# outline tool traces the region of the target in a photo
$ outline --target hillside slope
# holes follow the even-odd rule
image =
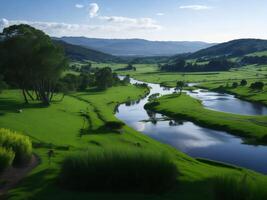
[[[93,49],[117,56],[167,56],[184,53],[193,52],[212,46],[213,44],[202,42],[191,42],[159,41],[151,41],[140,39],[101,39],[81,37],[63,37],[58,39],[71,44],[78,45]]]
[[[216,45],[199,51],[194,53],[189,56],[191,58],[209,57],[220,56],[242,56],[250,53],[267,50],[267,40],[253,39],[237,39],[239,40],[234,40]]]
[[[69,44],[67,43],[62,41],[54,40],[54,42],[60,45],[64,48],[65,53],[68,58],[72,60],[89,60],[97,62],[115,62],[120,60],[118,57],[111,55],[98,51],[87,48],[81,46]]]

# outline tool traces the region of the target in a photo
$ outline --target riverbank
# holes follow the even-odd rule
[[[174,94],[161,97],[155,101],[146,105],[145,108],[165,115],[177,119],[183,119],[191,121],[201,126],[217,130],[221,130],[226,131],[232,134],[237,135],[242,137],[246,143],[255,144],[267,144],[266,138],[267,132],[267,116],[246,116],[228,113],[220,112],[204,108],[200,101],[189,96],[183,93],[184,94]]]
[[[199,88],[206,89],[212,91],[231,94],[237,97],[237,98],[251,102],[258,103],[265,105],[267,105],[267,89],[266,85],[263,89],[264,90],[254,90],[250,88],[249,87],[252,82],[258,81],[262,81],[266,84],[266,80],[249,80],[248,83],[248,85],[244,86],[232,87],[232,85],[234,81],[226,82],[214,82],[202,83],[197,86]]]
[[[62,199],[66,200],[77,199],[114,199],[118,200],[131,199],[182,199],[186,200],[191,199],[210,200],[214,199],[212,181],[216,177],[229,175],[240,178],[246,176],[251,182],[267,181],[266,176],[244,169],[229,167],[213,163],[202,162],[192,158],[169,146],[156,141],[147,136],[140,133],[127,126],[124,126],[121,133],[115,132],[111,130],[104,132],[97,131],[103,126],[106,121],[118,121],[114,115],[114,108],[119,104],[131,100],[137,100],[147,93],[146,88],[139,88],[130,86],[115,87],[111,88],[106,91],[97,91],[91,90],[81,93],[76,93],[71,96],[66,96],[62,102],[58,103],[53,103],[49,108],[41,108],[36,105],[32,105],[29,107],[24,107],[22,113],[15,113],[13,110],[15,106],[19,107],[23,105],[21,99],[19,91],[7,91],[3,92],[4,98],[0,98],[1,112],[0,121],[2,126],[13,129],[22,131],[31,136],[34,141],[35,147],[34,151],[41,158],[41,163],[15,188],[9,191],[9,199],[13,200],[36,199],[43,200],[52,199]],[[177,184],[173,190],[162,195],[144,194],[134,194],[124,193],[120,194],[104,193],[93,193],[65,190],[60,187],[57,183],[59,173],[60,165],[65,156],[72,152],[79,150],[89,150],[90,152],[111,147],[114,146],[122,151],[129,148],[138,149],[147,149],[158,152],[167,152],[171,157],[179,170],[179,174],[177,178]],[[83,117],[79,114],[83,111],[89,116],[92,126],[89,126],[89,122],[84,123]],[[54,148],[55,154],[50,163],[46,152],[51,148]],[[84,135],[80,135],[81,127],[89,131]]]

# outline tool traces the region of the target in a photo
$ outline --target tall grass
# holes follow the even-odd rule
[[[2,147],[0,147],[0,173],[4,171],[3,170],[10,166],[11,166],[12,163],[14,159],[15,155],[15,154],[12,150],[6,149]]]
[[[267,199],[267,182],[250,180],[247,176],[244,176],[240,178],[238,178],[234,176],[227,176],[223,177],[219,177],[214,180],[215,199],[222,200],[260,200]]]
[[[29,137],[23,135],[12,131],[7,129],[0,129],[0,146],[4,147],[4,148],[12,150],[15,154],[15,156],[13,164],[16,165],[20,165],[25,163],[29,161],[31,157],[32,153],[32,144],[29,138]]]
[[[146,192],[150,193],[157,192],[162,192],[170,188],[175,184],[177,175],[178,174],[176,166],[171,160],[167,154],[145,151],[129,149],[126,150],[110,149],[109,150],[93,152],[77,152],[66,157],[62,165],[60,181],[67,188],[90,191],[134,192]]]

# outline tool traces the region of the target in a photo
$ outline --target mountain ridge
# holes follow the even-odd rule
[[[104,39],[98,38],[76,37],[62,37],[60,38],[54,38],[57,40],[61,40],[70,44],[77,45],[92,49],[116,56],[139,56],[143,57],[152,56],[172,56],[178,54],[186,53],[195,52],[202,49],[215,45],[215,43],[208,43],[197,41],[151,41],[143,39]]]

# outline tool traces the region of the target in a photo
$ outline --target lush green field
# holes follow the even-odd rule
[[[135,66],[137,70],[133,71],[119,72],[122,74],[128,74],[137,79],[143,81],[157,83],[161,83],[167,86],[175,86],[176,82],[180,80],[193,83],[200,82],[226,81],[230,82],[234,80],[251,79],[266,79],[267,75],[267,65],[257,66],[248,66],[236,69],[233,69],[229,71],[219,72],[195,72],[189,73],[167,72],[163,72],[159,71],[158,66],[150,64],[140,64]]]
[[[176,118],[188,119],[198,124],[220,130],[224,130],[229,132],[235,134],[242,136],[247,139],[248,142],[260,142],[264,140],[263,137],[267,135],[267,116],[246,116],[234,114],[215,111],[204,108],[200,101],[189,96],[185,94],[174,94],[161,97],[155,102],[159,102],[159,105],[148,104],[148,108],[173,117]]]
[[[209,164],[195,160],[167,145],[162,144],[144,135],[139,133],[128,127],[124,126],[122,133],[107,131],[100,131],[103,124],[107,121],[118,121],[114,116],[115,106],[119,103],[138,98],[148,92],[143,88],[137,88],[133,86],[122,86],[110,88],[107,91],[99,92],[92,89],[87,92],[73,94],[70,96],[66,96],[62,102],[55,102],[49,107],[43,107],[37,104],[24,105],[20,92],[16,90],[8,90],[1,94],[0,99],[0,121],[1,127],[9,128],[18,131],[22,131],[31,137],[35,146],[34,151],[40,158],[41,164],[36,168],[14,189],[9,192],[9,199],[15,200],[36,199],[62,199],[66,200],[71,199],[178,199],[213,199],[212,179],[217,176],[228,175],[242,177],[246,174],[251,182],[263,181],[267,181],[266,177],[257,173],[242,169],[218,164]],[[180,174],[177,178],[177,186],[171,191],[161,196],[145,194],[119,194],[75,192],[66,190],[59,187],[57,182],[61,161],[71,152],[75,152],[79,150],[93,152],[100,149],[114,147],[114,146],[122,151],[126,149],[141,149],[159,152],[168,152],[179,170]],[[49,163],[47,153],[51,146],[55,151],[55,155],[52,159],[51,165]],[[88,130],[85,135],[80,135],[80,129]],[[83,118],[80,113],[85,113],[90,117]],[[22,113],[17,112],[18,109],[22,109]]]

